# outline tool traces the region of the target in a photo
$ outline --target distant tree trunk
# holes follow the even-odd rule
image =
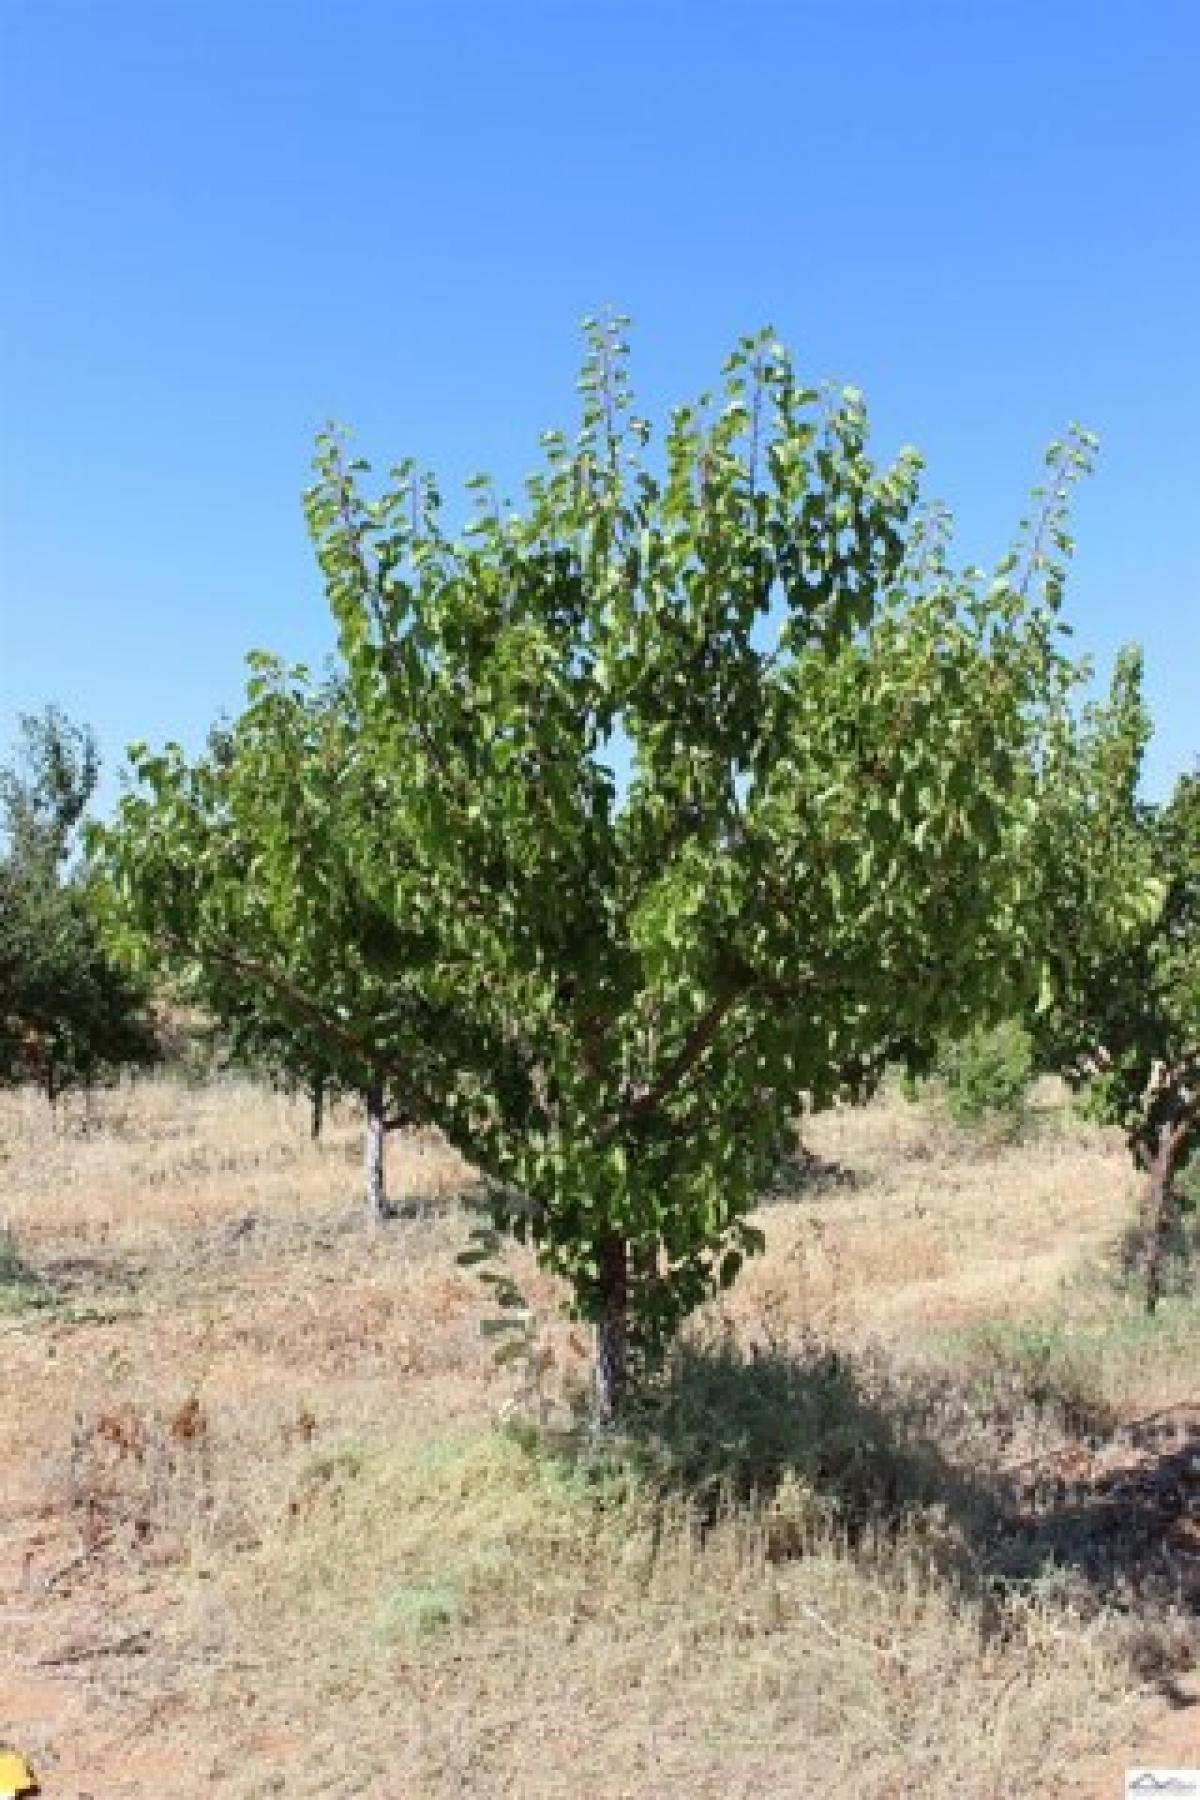
[[[1190,1133],[1187,1121],[1166,1122],[1160,1127],[1153,1151],[1146,1159],[1147,1185],[1143,1201],[1143,1234],[1142,1271],[1145,1282],[1145,1301],[1147,1314],[1154,1315],[1162,1292],[1164,1266],[1178,1212],[1174,1181]]]
[[[619,1421],[625,1398],[628,1370],[629,1258],[627,1242],[614,1233],[602,1241],[599,1254],[600,1266],[601,1312],[595,1327],[595,1359],[593,1377],[593,1415],[597,1429],[610,1429]]]
[[[366,1088],[366,1126],[365,1163],[368,1219],[374,1226],[383,1223],[392,1216],[386,1196],[384,1147],[386,1130],[383,1083],[375,1081]]]
[[[313,1080],[311,1091],[311,1137],[314,1142],[319,1140],[322,1134],[324,1115],[325,1085],[323,1076],[317,1074]]]

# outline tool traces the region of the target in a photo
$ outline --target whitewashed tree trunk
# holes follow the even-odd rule
[[[386,1194],[385,1167],[385,1126],[384,1093],[382,1083],[372,1082],[366,1090],[366,1116],[365,1166],[368,1219],[372,1225],[380,1224],[392,1217]]]

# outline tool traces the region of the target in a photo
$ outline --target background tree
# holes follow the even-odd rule
[[[1147,1309],[1153,1313],[1161,1295],[1166,1252],[1178,1223],[1178,1179],[1194,1153],[1200,1131],[1200,775],[1182,776],[1166,805],[1136,808],[1135,828],[1160,888],[1161,907],[1121,941],[1102,947],[1065,941],[1066,955],[1056,1004],[1038,1020],[1041,1057],[1087,1091],[1093,1113],[1124,1130],[1132,1157],[1146,1179],[1141,1212],[1142,1265]]]
[[[293,1027],[283,1020],[267,1017],[256,997],[246,999],[240,1006],[228,1005],[225,1019],[211,1025],[222,1066],[242,1069],[291,1094],[303,1093],[309,1102],[310,1136],[315,1143],[323,1133],[327,1105],[342,1092],[323,1046],[301,1027]]]
[[[378,802],[351,693],[343,681],[312,682],[307,673],[258,656],[244,714],[211,732],[205,754],[190,764],[176,745],[156,757],[135,746],[134,759],[153,797],[128,795],[122,805],[122,844],[137,854],[124,893],[109,889],[109,918],[137,919],[138,965],[172,977],[178,994],[219,1024],[227,1055],[310,1091],[354,1093],[366,1111],[365,1157],[367,1213],[375,1223],[388,1217],[384,1149],[385,1134],[428,1114],[413,1092],[420,1083],[427,1039],[439,1029],[439,1019],[406,976],[397,929],[364,888],[351,857],[348,836]],[[116,839],[99,832],[95,840],[112,854]]]
[[[682,1319],[762,1242],[747,1215],[790,1140],[796,1111],[870,1088],[893,1046],[1013,1010],[1036,982],[1061,869],[1047,775],[1073,749],[1072,674],[1058,635],[1068,489],[1090,453],[1081,432],[1052,449],[1040,510],[993,578],[950,567],[945,514],[919,506],[919,457],[907,449],[890,468],[871,462],[861,396],[804,387],[769,336],[744,340],[726,366],[723,393],[674,412],[659,455],[632,406],[619,321],[591,325],[579,435],[546,434],[545,462],[516,510],[478,480],[476,517],[459,537],[445,530],[435,481],[404,462],[374,498],[336,433],[322,437],[307,510],[346,666],[333,757],[262,765],[256,798],[222,847],[224,799],[210,772],[172,755],[136,759],[143,785],[108,838],[108,860],[129,946],[166,939],[185,958],[211,938],[248,942],[242,965],[268,990],[293,985],[271,958],[290,936],[312,960],[291,996],[327,1044],[365,1047],[399,1092],[491,1178],[496,1226],[530,1242],[596,1329],[595,1404],[602,1420],[618,1412],[630,1362],[652,1363]],[[346,960],[395,1005],[384,1033],[344,985],[326,993],[320,974]],[[260,664],[251,714],[281,699],[304,715],[305,677]],[[1123,870],[1100,899],[1112,914],[1128,901]]]
[[[1153,850],[1145,832],[1137,785],[1150,723],[1141,699],[1142,665],[1140,653],[1128,648],[1118,659],[1109,696],[1085,707],[1079,724],[1069,712],[1052,719],[1042,750],[1042,830],[1055,861],[1055,878],[1042,889],[1042,976],[1023,1013],[995,1023],[975,1021],[964,1034],[945,1033],[933,1044],[902,1046],[911,1074],[935,1075],[943,1083],[951,1114],[961,1123],[1019,1136],[1038,1074],[1071,1061],[1057,1037],[1065,998],[1078,985],[1080,967],[1098,968],[1122,961],[1157,918],[1163,885],[1153,872]]]
[[[222,1065],[237,1065],[293,1092],[302,1090],[310,1100],[311,1137],[318,1140],[323,1128],[326,1102],[338,1093],[338,1083],[323,1045],[314,1041],[301,1020],[282,1014],[256,983],[238,981],[222,997],[222,1017],[218,1019],[206,1011],[211,1046]],[[238,734],[224,718],[208,733],[207,750],[212,763],[229,778],[238,750]]]
[[[960,1126],[992,1138],[1016,1140],[1027,1127],[1032,1090],[1036,1078],[1032,1035],[1022,1019],[1007,1019],[996,1025],[975,1025],[963,1036],[944,1040],[938,1048],[933,1066],[943,1086],[950,1117]]]
[[[17,752],[10,766],[0,771],[0,1083],[39,1082],[52,1104],[71,1085],[89,1085],[128,1064],[144,1064],[156,1059],[157,1045],[146,989],[113,961],[103,949],[86,898],[86,875],[73,861],[79,827],[98,778],[99,766],[93,735],[50,706],[41,716],[23,715]]]

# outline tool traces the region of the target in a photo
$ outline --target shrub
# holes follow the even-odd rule
[[[975,1027],[962,1037],[941,1047],[936,1070],[944,1083],[948,1107],[956,1123],[968,1129],[984,1130],[1011,1142],[1021,1137],[1027,1128],[1030,1095],[1034,1078],[1033,1051],[1030,1035],[1019,1020],[1011,1020],[994,1027]]]

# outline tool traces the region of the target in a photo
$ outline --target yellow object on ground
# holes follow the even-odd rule
[[[21,1796],[36,1794],[39,1790],[35,1775],[27,1761],[19,1754],[12,1750],[0,1748],[0,1800],[17,1800]]]

